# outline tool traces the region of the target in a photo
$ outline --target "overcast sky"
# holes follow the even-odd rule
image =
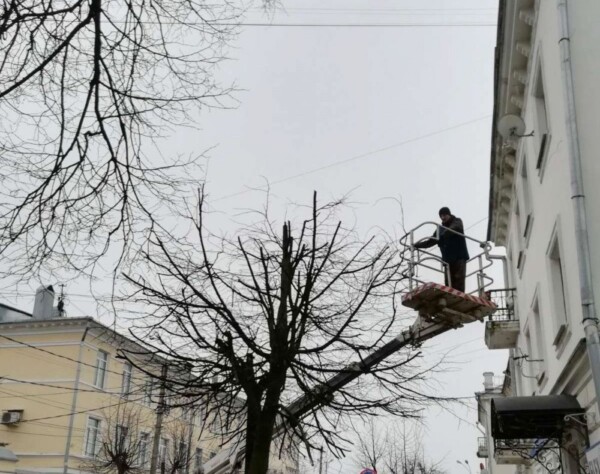
[[[485,239],[487,220],[495,29],[497,1],[412,1],[343,0],[313,1],[282,0],[283,11],[268,19],[253,11],[245,21],[302,24],[413,24],[417,27],[376,27],[245,26],[231,54],[235,60],[222,64],[223,79],[233,79],[245,92],[239,93],[240,107],[233,111],[212,111],[203,115],[197,141],[199,149],[218,144],[209,154],[208,190],[212,207],[229,215],[241,208],[259,206],[265,198],[260,192],[243,192],[270,182],[272,193],[284,201],[307,202],[315,189],[325,199],[351,193],[357,229],[365,234],[376,227],[393,234],[401,233],[400,210],[397,200],[402,199],[407,228],[437,217],[437,210],[445,204],[462,218],[473,237]],[[445,395],[469,397],[482,388],[482,373],[488,369],[500,374],[507,364],[505,351],[488,351],[484,344],[483,323],[453,331],[428,345],[431,358],[453,347],[454,370],[438,377]],[[454,407],[457,417],[441,409],[430,410],[425,419],[425,449],[432,460],[441,460],[449,474],[465,474],[466,469],[455,461],[468,460],[474,474],[478,469],[475,400],[470,408]],[[329,464],[329,472],[354,473],[353,462]],[[443,24],[478,26],[431,26]]]
[[[464,222],[469,234],[483,241],[486,236],[496,10],[497,0],[406,0],[281,0],[281,9],[267,17],[258,9],[249,11],[240,34],[228,53],[232,59],[221,64],[219,76],[224,83],[234,81],[241,90],[235,95],[240,104],[233,110],[207,110],[200,116],[199,130],[181,129],[173,137],[181,152],[200,152],[208,149],[207,189],[215,226],[230,229],[232,217],[242,209],[261,207],[265,194],[255,190],[269,183],[276,212],[284,209],[287,202],[309,203],[314,189],[325,200],[348,195],[354,209],[347,215],[362,235],[377,230],[398,236],[402,233],[400,201],[403,205],[405,225],[408,229],[428,220],[436,220],[439,207],[448,205]],[[490,370],[500,374],[506,365],[506,352],[485,349],[482,324],[476,323],[441,337],[425,346],[425,354],[433,358],[452,348],[453,370],[435,377],[446,396],[470,397],[482,387],[482,372]],[[455,416],[442,409],[430,410],[425,418],[425,448],[430,460],[441,460],[448,474],[464,474],[466,469],[455,461],[468,460],[474,474],[478,469],[475,400],[470,401],[470,408],[454,406]],[[330,463],[329,473],[357,473],[352,461]],[[71,314],[86,312],[86,300],[73,297]],[[23,299],[8,301],[24,309],[30,309]],[[273,26],[255,26],[268,21]]]

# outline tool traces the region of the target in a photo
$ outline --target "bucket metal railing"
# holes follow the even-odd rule
[[[442,281],[449,281],[449,271],[448,264],[443,261],[440,255],[431,250],[422,248],[416,248],[415,244],[431,238],[440,239],[441,224],[431,221],[426,221],[407,232],[400,240],[400,245],[404,248],[400,249],[400,256],[407,261],[407,267],[403,274],[408,280],[408,291],[412,291],[417,287],[432,281],[432,278],[423,277],[422,273],[433,272],[433,280],[442,278]],[[486,289],[494,282],[493,278],[486,274],[486,270],[492,266],[492,259],[490,258],[491,244],[485,241],[481,241],[444,226],[443,230],[463,237],[468,241],[476,243],[481,251],[468,260],[465,278],[466,282],[476,280],[476,288],[468,293],[484,297]]]

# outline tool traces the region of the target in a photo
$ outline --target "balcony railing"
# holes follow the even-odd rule
[[[514,310],[515,296],[515,288],[509,288],[507,289],[498,289],[488,290],[486,293],[487,297],[496,304],[497,310],[493,314],[489,316],[489,320],[496,321],[511,321],[516,319]]]
[[[489,349],[502,349],[515,348],[520,329],[514,309],[515,305],[515,288],[509,288],[503,289],[489,290],[485,295],[496,304],[497,308],[496,312],[492,314],[486,322],[485,335],[485,343]]]
[[[488,445],[488,441],[486,437],[479,437],[478,440],[477,457],[482,458],[486,458],[489,456]]]

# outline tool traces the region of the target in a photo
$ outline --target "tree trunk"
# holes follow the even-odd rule
[[[245,474],[266,474],[268,470],[271,443],[276,419],[276,411],[272,414],[266,415],[264,413],[257,427],[256,434],[252,448],[252,452],[251,457],[247,461],[245,470]]]

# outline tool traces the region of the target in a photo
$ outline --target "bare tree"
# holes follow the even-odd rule
[[[363,428],[359,430],[354,429],[357,440],[355,444],[356,452],[355,458],[358,465],[362,468],[368,467],[379,470],[384,462],[389,448],[386,434],[376,428],[374,419],[370,417]]]
[[[372,467],[382,474],[444,474],[439,462],[428,461],[424,451],[423,437],[419,426],[414,425],[410,429],[405,422],[395,423],[394,421],[386,423],[379,423],[371,417],[361,430],[356,430],[357,438],[355,445],[357,452],[355,459],[360,467]]]
[[[0,249],[6,273],[14,276],[57,267],[92,271],[99,257],[111,252],[112,263],[136,242],[137,232],[147,226],[150,212],[163,217],[168,206],[182,206],[182,190],[192,181],[196,187],[200,169],[197,155],[187,158],[166,153],[160,141],[175,128],[194,124],[194,112],[204,105],[222,107],[232,88],[219,85],[213,78],[214,67],[224,56],[223,47],[235,32],[239,10],[232,1],[170,0],[151,2],[143,0],[4,0],[0,12],[0,143]]]
[[[334,393],[323,392],[317,388],[340,370],[347,370],[349,361],[357,361],[387,341],[402,325],[397,301],[403,284],[403,265],[393,245],[374,236],[362,241],[336,219],[340,202],[319,206],[315,195],[306,216],[295,225],[288,221],[279,226],[269,218],[268,210],[259,213],[255,224],[246,228],[233,240],[209,234],[205,226],[202,194],[195,217],[191,217],[196,232],[185,240],[178,239],[158,227],[152,227],[148,245],[140,255],[139,267],[125,275],[134,289],[127,299],[129,306],[136,300],[148,316],[142,321],[134,318],[133,336],[145,342],[156,354],[169,360],[172,367],[183,367],[194,375],[186,380],[169,380],[170,389],[191,400],[202,397],[206,405],[217,409],[230,440],[243,439],[245,446],[245,473],[263,474],[267,472],[273,436],[279,434],[291,444],[301,439],[310,450],[315,448],[314,436],[318,434],[330,451],[338,455],[343,453],[340,424],[346,414],[390,413],[406,417],[417,417],[423,406],[434,399],[420,383],[430,368],[417,363],[418,352],[407,349],[382,362],[367,374]],[[284,407],[301,395],[317,401],[318,406],[300,420],[292,416]]]
[[[146,472],[145,461],[149,460],[151,441],[149,435],[144,435],[142,431],[149,424],[144,422],[139,408],[127,402],[118,404],[115,408],[105,412],[103,418],[105,427],[101,430],[98,442],[98,452],[96,457],[85,462],[82,467],[94,473],[116,473],[121,474]]]
[[[166,449],[165,458],[160,468],[162,474],[169,474],[188,473],[192,466],[192,457],[191,444],[194,440],[193,435],[194,435],[192,426],[185,418],[182,420],[177,420],[169,424],[165,431],[165,435],[172,441],[170,449]]]

